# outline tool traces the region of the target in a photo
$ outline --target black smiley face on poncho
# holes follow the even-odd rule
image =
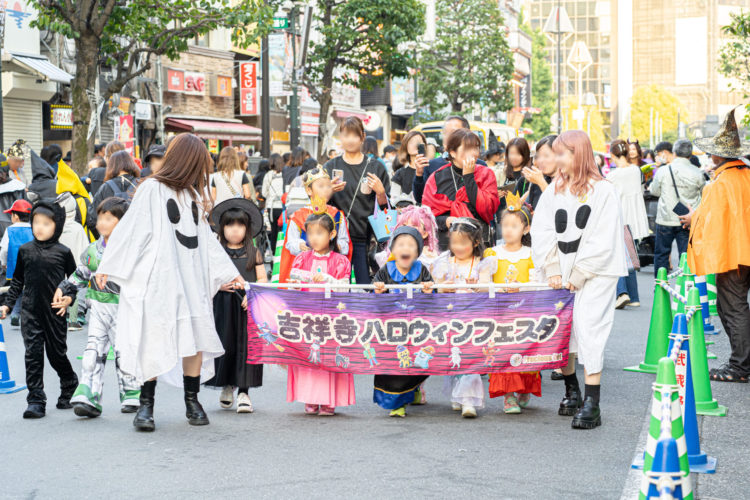
[[[180,222],[181,218],[179,207],[176,201],[170,198],[167,202],[167,214],[171,223],[176,225]],[[197,235],[193,236],[188,236],[175,229],[175,235],[180,244],[189,249],[196,249],[198,246],[198,239]],[[199,210],[196,202],[192,201],[191,205],[192,217],[197,228],[199,217]]]
[[[580,244],[583,231],[587,224],[591,213],[591,207],[588,205],[582,205],[577,210],[575,216],[575,227],[569,227],[568,220],[568,212],[563,209],[557,210],[555,214],[555,227],[558,237],[568,237],[568,241],[563,241],[558,238],[558,248],[564,254],[571,254],[577,252]]]

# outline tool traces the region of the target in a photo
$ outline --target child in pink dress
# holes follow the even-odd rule
[[[328,213],[315,213],[306,218],[305,227],[308,245],[312,248],[296,256],[290,275],[290,282],[305,283],[347,283],[350,277],[351,265],[347,258],[336,251],[336,233],[334,221]],[[334,415],[336,406],[346,406],[355,404],[354,380],[352,374],[336,373],[321,369],[296,366],[290,366],[288,370],[287,402],[300,401],[305,403],[305,414],[327,416]],[[322,292],[322,288],[303,289],[303,291]]]

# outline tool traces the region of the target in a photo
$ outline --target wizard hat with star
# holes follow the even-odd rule
[[[741,140],[734,114],[737,108],[735,107],[726,116],[719,130],[715,136],[711,138],[706,138],[696,139],[694,143],[696,147],[709,154],[725,158],[738,158],[750,154],[750,141]]]

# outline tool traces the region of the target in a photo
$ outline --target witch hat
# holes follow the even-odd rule
[[[750,141],[741,140],[734,114],[737,108],[735,107],[726,116],[719,130],[713,138],[701,138],[694,141],[696,147],[709,154],[724,158],[738,158],[750,154]]]

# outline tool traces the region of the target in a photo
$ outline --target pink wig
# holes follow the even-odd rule
[[[411,205],[403,208],[397,219],[397,223],[396,227],[405,226],[413,227],[419,230],[424,230],[428,235],[424,243],[425,247],[431,251],[437,253],[439,253],[437,231],[437,222],[431,211],[428,207]]]
[[[595,161],[591,144],[587,134],[579,130],[570,130],[559,135],[553,144],[553,148],[557,154],[568,149],[573,155],[573,165],[570,171],[564,173],[559,169],[555,184],[558,191],[569,190],[574,196],[582,196],[591,190],[591,181],[603,180]]]

